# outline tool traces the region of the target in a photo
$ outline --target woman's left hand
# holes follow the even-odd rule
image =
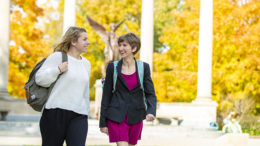
[[[149,121],[153,121],[155,119],[154,115],[150,114],[147,114],[146,116],[146,120]]]

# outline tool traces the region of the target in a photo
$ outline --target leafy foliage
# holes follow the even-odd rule
[[[199,0],[188,0],[183,3],[183,1],[171,0],[173,1],[160,1],[158,0],[157,3],[163,3],[160,5],[166,5],[170,3],[173,7],[168,9],[166,15],[159,15],[162,17],[163,23],[155,21],[155,26],[159,25],[166,24],[164,27],[160,28],[154,32],[162,30],[159,34],[163,34],[159,38],[160,43],[164,44],[164,46],[169,48],[168,52],[162,53],[154,53],[154,75],[155,87],[156,93],[158,97],[158,101],[167,102],[179,101],[184,101],[188,102],[193,100],[196,96],[197,80],[198,41],[199,21]],[[165,10],[159,10],[154,13],[164,13]],[[161,80],[165,80],[165,82],[160,82]]]
[[[234,0],[230,1],[222,0],[214,0],[213,29],[213,56],[212,79],[212,97],[218,104],[218,121],[220,125],[229,112],[234,111],[239,113],[242,126],[247,129],[243,130],[255,134],[259,133],[259,124],[255,124],[258,119],[254,116],[260,113],[260,42],[259,44],[260,36],[259,32],[260,26],[260,1],[254,0],[246,1]],[[171,2],[175,7],[168,11],[166,15],[160,15],[162,21],[155,22],[155,32],[159,31],[161,35],[158,38],[159,43],[163,45],[164,52],[154,53],[154,71],[153,75],[155,83],[155,88],[158,100],[163,102],[184,101],[189,102],[196,98],[198,47],[199,25],[199,0],[177,0],[163,1],[157,0],[158,5],[164,5]],[[165,10],[156,9],[155,14],[163,13]],[[164,26],[161,33],[159,27],[160,25]],[[255,119],[250,121],[247,119]]]
[[[22,89],[27,79],[32,68],[41,58],[46,57],[53,51],[52,48],[60,40],[62,33],[63,12],[64,6],[64,0],[60,0],[57,8],[50,4],[52,1],[48,0],[39,7],[36,3],[36,0],[30,1],[26,1],[14,0],[12,7],[16,7],[23,10],[21,13],[18,9],[11,12],[12,17],[11,22],[11,40],[15,42],[15,45],[10,45],[10,62],[9,85],[9,92],[14,96],[20,97],[24,98],[24,91]],[[76,25],[87,29],[88,33],[88,37],[91,43],[88,49],[87,53],[83,54],[91,63],[90,94],[91,99],[94,99],[94,86],[96,79],[101,78],[101,67],[104,61],[104,53],[103,53],[105,44],[97,34],[89,25],[86,19],[87,14],[100,23],[109,31],[109,24],[113,23],[117,23],[125,18],[126,20],[122,26],[116,32],[119,36],[130,31],[140,35],[141,1],[137,0],[127,0],[121,1],[109,0],[111,1],[103,0],[96,1],[90,0],[85,1],[77,1],[76,18]],[[39,23],[43,25],[39,28],[35,27]],[[28,34],[32,34],[33,36],[28,37]],[[23,14],[27,16],[22,17]],[[55,18],[52,17],[56,14]]]
[[[25,93],[23,87],[29,76],[29,74],[36,62],[40,61],[44,57],[45,57],[48,52],[47,41],[43,41],[42,38],[44,34],[41,30],[36,27],[37,18],[43,15],[43,9],[36,5],[36,0],[26,1],[17,0],[13,0],[11,6],[11,11],[10,34],[10,52],[9,61],[10,59],[9,66],[9,79],[8,90],[12,96],[19,97],[24,97]]]

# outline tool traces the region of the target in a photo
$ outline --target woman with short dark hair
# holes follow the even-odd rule
[[[155,119],[156,113],[156,97],[153,83],[151,77],[149,63],[141,62],[143,69],[142,71],[139,67],[140,61],[137,61],[134,56],[139,50],[141,45],[139,37],[132,33],[127,33],[127,34],[120,36],[118,40],[119,49],[119,53],[122,59],[118,61],[108,64],[104,86],[101,105],[100,128],[101,132],[108,134],[110,142],[116,142],[118,146],[133,146],[137,144],[137,141],[141,139],[141,134],[143,126],[143,120],[151,121]],[[139,74],[143,71],[142,75]],[[116,76],[116,79],[113,78]]]

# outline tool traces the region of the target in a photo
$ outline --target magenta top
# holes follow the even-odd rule
[[[133,74],[128,75],[121,73],[121,75],[125,80],[128,86],[128,89],[131,90],[136,86],[137,86],[138,82],[137,81],[137,76],[135,71]]]

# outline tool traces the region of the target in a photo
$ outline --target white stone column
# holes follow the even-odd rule
[[[211,100],[211,96],[212,72],[212,52],[213,32],[213,0],[201,0],[200,15],[199,37],[199,43],[198,64],[198,73],[197,100],[203,99],[210,100]]]
[[[7,90],[8,84],[8,77],[9,59],[9,31],[10,13],[10,0],[0,0],[0,21],[1,19],[0,27],[0,31],[1,35],[0,36],[0,98],[3,98],[3,96],[7,96],[8,94]]]
[[[10,22],[10,0],[0,0],[0,22],[1,20],[0,27],[0,73],[0,110],[1,118],[0,120],[6,120],[7,115],[9,111],[11,111],[12,107],[11,109],[10,101],[11,101],[15,100],[8,94],[8,79],[9,59],[9,34],[10,28],[9,30]]]
[[[142,11],[141,28],[141,43],[140,58],[141,60],[147,62],[150,66],[151,72],[152,74],[153,62],[153,39],[154,35],[153,14],[153,0],[142,0]]]
[[[212,53],[213,31],[213,0],[201,0],[200,5],[200,15],[199,38],[199,42],[198,65],[198,77],[197,94],[197,98],[196,100],[192,102],[194,107],[192,111],[193,111],[192,116],[190,119],[193,119],[192,122],[186,124],[192,124],[196,127],[201,127],[205,128],[209,127],[210,122],[216,122],[216,111],[217,103],[215,102],[211,99],[212,69]]]
[[[64,16],[63,14],[64,18],[63,29],[63,34],[65,33],[67,29],[71,26],[75,26],[76,18],[76,0],[65,0],[64,9]]]

